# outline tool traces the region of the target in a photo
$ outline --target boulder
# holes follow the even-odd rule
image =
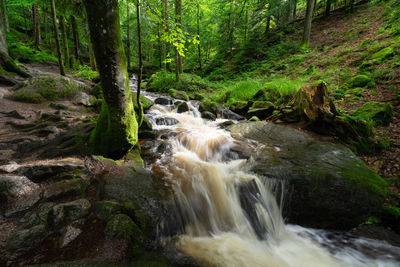
[[[50,200],[66,196],[76,196],[83,195],[85,191],[86,187],[86,185],[84,181],[80,178],[75,178],[77,179],[66,180],[60,181],[50,185],[44,190],[43,195],[44,200]]]
[[[14,259],[24,254],[34,248],[38,245],[44,240],[47,235],[46,231],[46,227],[43,225],[39,225],[31,228],[19,231],[15,233],[10,237],[8,239],[6,243],[6,249],[9,254],[9,258]]]
[[[168,92],[168,94],[172,96],[173,98],[182,100],[189,101],[189,98],[185,91],[180,91],[173,89],[169,89]]]
[[[239,120],[243,120],[246,119],[242,116],[238,114],[237,114],[230,110],[225,108],[219,107],[217,109],[219,114],[222,119],[234,120],[239,121]]]
[[[164,97],[160,97],[156,99],[155,100],[155,104],[164,105],[172,105],[173,103],[173,101],[169,98]]]
[[[199,109],[200,112],[205,112],[205,111],[209,112],[213,114],[216,114],[217,112],[217,105],[216,103],[211,101],[207,99],[202,101],[201,101],[198,109]]]
[[[216,120],[216,116],[212,113],[207,111],[203,111],[202,113],[201,111],[201,116],[204,120],[205,119],[209,120],[214,121]]]
[[[267,118],[272,115],[274,110],[275,110],[275,106],[272,102],[266,101],[255,101],[248,111],[246,115],[247,118],[251,118],[251,117],[255,116],[262,120],[266,119]]]
[[[251,170],[263,179],[271,179],[282,182],[285,186],[285,190],[276,192],[276,198],[280,200],[284,193],[283,213],[290,223],[296,223],[308,227],[331,229],[348,230],[366,221],[366,219],[380,211],[387,191],[387,183],[369,168],[347,148],[341,145],[316,141],[306,134],[297,130],[284,126],[261,122],[234,124],[228,128],[234,137],[254,140],[265,146],[254,152],[254,161],[251,166]]]
[[[143,110],[145,111],[152,107],[154,104],[154,102],[150,99],[146,97],[142,94],[140,95],[140,99],[142,106]],[[135,92],[133,92],[133,99],[135,107],[136,109],[137,107],[137,93]]]
[[[235,101],[237,102],[233,102],[229,107],[229,109],[238,114],[242,116],[246,116],[247,113],[249,109],[252,105],[252,102],[250,101]]]
[[[84,92],[77,92],[73,99],[73,103],[76,105],[81,105],[89,107],[94,105],[93,104],[96,99],[94,96],[91,96]]]
[[[139,241],[139,242],[143,242],[144,240],[143,234],[139,228],[132,219],[128,216],[124,214],[118,214],[111,217],[108,222],[105,231],[107,237],[110,238],[118,238],[131,240],[135,239]]]
[[[60,248],[62,248],[66,246],[78,237],[82,232],[83,231],[79,228],[75,227],[71,225],[69,225],[62,231],[62,235],[59,242],[60,244]]]
[[[42,74],[20,83],[13,87],[13,92],[11,98],[17,101],[27,102],[32,103],[38,103],[46,101],[52,101],[64,99],[71,99],[79,93],[85,91],[90,92],[90,87],[84,83],[67,77],[56,74]]]
[[[177,119],[173,118],[166,117],[164,118],[165,117],[161,117],[156,119],[156,124],[159,125],[165,125],[169,126],[178,124],[180,122]]]
[[[392,105],[388,103],[378,102],[368,102],[353,112],[353,116],[358,119],[368,121],[372,121],[374,126],[385,126],[389,125],[392,120],[394,113],[393,107]]]
[[[181,102],[180,104],[179,102],[177,109],[177,113],[183,113],[189,111],[189,107],[187,103],[185,102]]]
[[[65,203],[58,204],[53,207],[48,214],[47,223],[51,228],[55,228],[82,218],[88,215],[90,211],[91,206],[90,202],[86,199],[79,199],[74,201]]]

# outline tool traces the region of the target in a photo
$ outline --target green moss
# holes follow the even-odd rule
[[[391,206],[393,205],[388,205],[383,208],[383,213],[388,215],[396,217],[398,219],[400,219],[400,209],[399,207]]]
[[[101,85],[101,83],[96,84],[91,90],[90,93],[91,94],[97,98],[101,98],[103,97],[103,93]]]
[[[193,94],[193,100],[200,100],[200,101],[205,99],[205,96],[200,93],[196,92]]]
[[[130,217],[124,214],[118,214],[111,217],[108,222],[106,226],[105,233],[108,238],[121,238],[130,240],[140,244],[144,242],[144,237],[141,231],[137,225],[133,221]]]
[[[150,108],[153,104],[153,102],[145,97],[145,96],[141,94],[140,96],[140,100],[142,105],[143,110],[146,110]],[[133,98],[135,109],[138,109],[137,102],[137,93],[135,92],[133,92]]]
[[[202,112],[206,111],[210,112],[214,114],[216,114],[217,110],[217,105],[216,103],[211,101],[207,99],[202,101],[201,102],[199,106],[199,111]]]
[[[304,75],[309,75],[315,72],[316,68],[314,64],[310,64],[312,65],[308,65],[310,66],[304,71]]]
[[[360,87],[365,88],[373,88],[375,87],[375,83],[373,79],[365,75],[357,75],[349,80],[347,84],[348,87],[351,88],[355,88]]]
[[[392,105],[387,103],[375,102],[368,102],[361,107],[352,113],[354,114],[352,115],[359,119],[363,120],[372,121],[374,126],[375,125],[384,126],[388,125],[391,121],[394,113]]]
[[[80,66],[79,66],[78,70],[72,73],[72,76],[79,78],[93,81],[94,80],[98,80],[99,78],[99,74],[97,71],[93,71],[91,67],[86,65]],[[72,64],[71,68],[73,66]]]
[[[103,99],[103,101],[100,113],[97,122],[96,127],[92,132],[90,138],[90,143],[93,153],[113,158],[119,158],[126,154],[126,152],[136,145],[138,140],[138,127],[132,99],[132,94],[130,94],[125,110],[123,114],[118,110],[109,107]]]
[[[15,101],[17,101],[29,103],[41,103],[47,100],[38,93],[27,90],[20,90],[13,93],[10,98]]]
[[[380,64],[384,62],[386,60],[391,58],[394,54],[394,49],[391,47],[387,47],[385,48],[384,48],[378,52],[372,55],[371,58],[373,61],[374,59],[376,63]]]
[[[351,94],[355,96],[362,96],[362,92],[365,90],[362,88],[355,88],[350,90],[349,90],[345,93]]]
[[[255,121],[256,122],[261,120],[256,116],[251,117],[248,121]]]
[[[123,205],[119,203],[111,201],[99,201],[95,203],[94,210],[95,213],[98,218],[104,220],[108,220],[112,216],[117,214],[122,213],[123,207]]]
[[[172,88],[168,90],[168,94],[172,96],[173,98],[188,101],[189,99],[188,95],[185,93],[187,92],[181,91],[176,90]]]
[[[135,148],[131,150],[126,154],[126,160],[131,160],[137,163],[142,166],[144,166],[144,162],[142,158],[141,157],[140,152],[140,148]]]
[[[9,53],[11,57],[21,62],[44,62],[48,61],[53,62],[57,62],[57,58],[43,50],[41,51],[34,49],[24,45],[23,43],[19,42],[10,42],[9,45]]]
[[[251,107],[251,109],[268,108],[274,107],[274,104],[272,102],[266,101],[255,101]]]

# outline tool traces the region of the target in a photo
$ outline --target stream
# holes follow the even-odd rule
[[[185,254],[205,266],[269,266],[273,267],[292,266],[400,266],[400,248],[389,245],[387,242],[364,238],[355,237],[347,233],[305,228],[297,225],[288,225],[284,223],[281,208],[283,199],[276,200],[273,189],[285,185],[275,181],[266,181],[249,171],[250,160],[241,158],[239,154],[232,152],[232,148],[237,146],[239,141],[234,139],[229,132],[218,127],[225,119],[211,121],[202,119],[196,101],[188,101],[189,111],[178,114],[175,105],[155,105],[145,114],[155,130],[167,130],[172,133],[167,141],[170,146],[170,151],[165,153],[148,168],[162,170],[165,180],[173,189],[176,206],[183,229],[182,233],[175,240],[177,247]],[[257,152],[259,144],[250,141],[246,145]],[[154,100],[160,95],[143,92],[147,98]],[[134,79],[130,83],[134,90]]]

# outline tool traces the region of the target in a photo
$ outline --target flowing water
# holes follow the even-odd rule
[[[168,140],[172,150],[170,154],[167,153],[150,167],[163,171],[166,181],[172,186],[175,196],[177,209],[184,228],[176,243],[181,251],[205,266],[247,266],[252,267],[263,266],[267,267],[294,266],[400,266],[400,249],[383,242],[362,238],[355,238],[345,234],[334,234],[329,231],[309,229],[293,225],[285,225],[279,206],[272,192],[272,188],[278,185],[271,181],[267,182],[248,171],[248,163],[246,159],[239,159],[238,155],[232,154],[231,149],[236,146],[238,141],[234,140],[228,132],[217,126],[224,120],[210,121],[203,120],[194,104],[188,102],[191,111],[178,114],[174,105],[166,106],[154,105],[146,115],[156,130],[169,130],[175,134]],[[174,125],[157,125],[157,118],[170,118],[180,121]],[[257,143],[247,143],[251,149],[257,150]],[[154,99],[154,95],[147,96]]]

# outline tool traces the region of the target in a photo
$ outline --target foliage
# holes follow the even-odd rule
[[[80,65],[77,71],[76,71],[71,74],[75,77],[88,80],[97,80],[99,77],[99,75],[97,71],[93,71],[92,68],[86,65]]]

